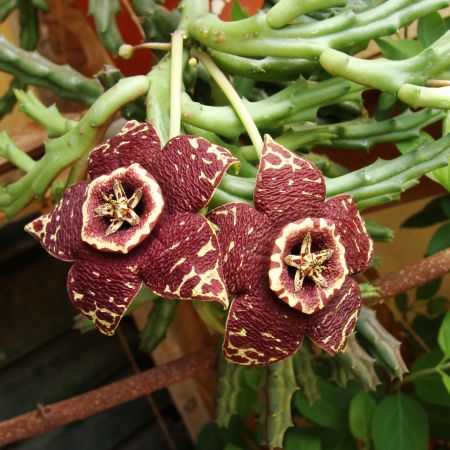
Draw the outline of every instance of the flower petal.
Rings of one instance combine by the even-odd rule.
[[[372,240],[366,229],[364,222],[351,195],[339,195],[329,199],[326,203],[322,215],[334,221],[338,233],[345,248],[345,255],[347,264],[351,273],[358,273],[367,269],[371,263],[374,253]]]
[[[259,284],[266,283],[271,246],[270,223],[266,216],[255,210],[251,205],[244,203],[230,203],[214,209],[206,217],[218,227],[217,234],[223,260],[222,265],[228,290],[232,294],[248,293]]]
[[[279,223],[284,224],[307,217],[319,217],[325,197],[325,181],[320,171],[310,162],[297,156],[274,141],[266,134],[259,171],[257,177],[254,196],[255,208],[274,219]]]
[[[39,217],[25,226],[25,231],[38,239],[43,247],[53,256],[61,260],[72,261],[77,258],[81,248],[84,244],[81,239],[82,217],[82,206],[85,198],[88,182],[82,182],[69,187],[61,200],[54,210],[50,213]]]
[[[310,316],[307,333],[308,337],[325,350],[332,355],[336,353],[345,351],[348,337],[355,327],[360,312],[361,304],[361,300],[359,284],[350,277],[348,277],[342,288],[336,296],[330,301],[326,307]]]
[[[129,305],[139,291],[142,283],[137,274],[137,267],[132,259],[119,258],[112,256],[102,255],[97,261],[88,260],[77,261],[72,267],[68,275],[67,286],[69,295],[75,307],[91,320],[101,332],[107,335],[113,335],[121,319]]]
[[[170,140],[166,145],[158,158],[154,160],[150,172],[156,179],[162,189],[166,203],[168,203],[170,209],[179,211],[198,212],[207,205],[215,190],[229,166],[238,162],[228,150],[213,144],[206,140],[195,136],[181,135]]]
[[[150,171],[150,164],[153,157],[156,152],[160,152],[161,148],[160,140],[154,127],[149,123],[141,123],[134,120],[126,123],[118,134],[102,144],[98,146],[90,153],[89,160],[89,175],[93,178],[109,173],[121,167],[126,167],[134,163],[138,163],[148,171]]]
[[[155,293],[167,298],[217,301],[228,307],[228,299],[223,277],[218,241],[208,221],[202,216],[189,213],[177,213],[166,216],[152,233],[147,246],[145,242],[138,249],[142,253],[140,265],[141,274],[144,281]]]
[[[225,338],[223,346],[226,359],[235,363],[247,365],[259,365],[275,363],[287,358],[295,352],[300,345],[307,326],[307,316],[300,313],[281,302],[268,289],[261,289],[250,294],[238,296],[233,300],[228,317]]]

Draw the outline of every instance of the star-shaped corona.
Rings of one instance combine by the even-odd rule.
[[[315,252],[311,252],[312,237],[310,232],[308,232],[303,240],[299,255],[287,255],[284,260],[287,265],[296,269],[294,280],[294,288],[295,292],[299,292],[302,288],[305,277],[309,277],[318,287],[323,288],[327,287],[327,280],[322,276],[322,272],[325,268],[324,263],[332,257],[334,251],[331,249],[326,249]]]
[[[137,188],[129,199],[127,197],[124,189],[120,180],[115,180],[113,187],[113,194],[106,195],[102,192],[102,196],[106,203],[104,203],[94,209],[96,216],[109,218],[110,222],[110,226],[105,230],[105,236],[108,236],[118,231],[125,221],[131,226],[135,226],[140,223],[140,218],[134,210],[138,204],[142,197],[143,191],[142,187]]]

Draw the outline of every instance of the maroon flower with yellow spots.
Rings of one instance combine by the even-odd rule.
[[[292,355],[299,347],[305,335],[331,354],[344,350],[348,336],[354,328],[360,311],[361,301],[359,286],[350,276],[367,269],[374,253],[372,242],[351,196],[340,195],[325,201],[326,188],[323,176],[313,164],[297,156],[267,137],[264,146],[254,194],[255,208],[245,203],[229,203],[213,210],[207,216],[218,228],[217,235],[221,249],[225,279],[229,293],[235,296],[229,312],[224,343],[225,357],[232,362],[251,365],[275,363]]]
[[[120,133],[91,152],[89,162],[90,182],[81,182],[70,187],[52,213],[38,217],[24,228],[40,241],[43,246],[52,256],[65,261],[76,261],[69,272],[67,285],[69,296],[76,307],[92,321],[105,334],[112,335],[127,308],[144,283],[156,293],[166,298],[216,301],[228,306],[228,300],[222,272],[218,241],[214,232],[206,218],[198,213],[209,201],[227,168],[238,161],[228,151],[201,138],[183,135],[173,138],[161,149],[159,137],[151,125],[131,121],[126,123]]]

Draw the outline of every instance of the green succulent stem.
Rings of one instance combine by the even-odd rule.
[[[273,28],[280,28],[287,24],[297,17],[309,12],[339,6],[345,6],[347,0],[305,0],[301,1],[295,0],[281,0],[273,6],[268,12],[266,16],[267,23]]]
[[[4,37],[0,35],[0,70],[12,74],[23,84],[27,84],[47,88],[62,98],[78,101],[90,105],[101,95],[102,91],[100,84],[95,80],[85,77],[67,65],[62,66],[54,63],[46,59],[36,52],[29,52],[15,46]]]
[[[223,22],[217,16],[210,14],[201,16],[197,19],[189,21],[188,34],[201,43],[213,49],[242,56],[253,57],[264,57],[271,56],[280,57],[313,59],[319,57],[328,48],[339,49],[343,50],[359,44],[365,43],[374,38],[394,33],[400,28],[409,24],[418,18],[445,7],[449,4],[448,0],[389,0],[378,7],[358,14],[350,14],[333,22],[331,27],[321,34],[320,28],[317,35],[312,33],[306,37],[300,26],[287,27],[279,30],[272,29],[267,22],[267,14],[260,13],[250,18],[234,22]],[[327,23],[323,23],[321,27],[326,27]]]
[[[61,115],[55,105],[48,107],[44,106],[32,91],[15,90],[14,92],[20,105],[20,110],[26,114],[36,122],[42,125],[46,130],[50,138],[60,137],[75,126],[77,122],[66,118]]]
[[[158,297],[153,300],[153,307],[148,316],[146,324],[141,334],[140,349],[146,352],[151,352],[166,338],[167,331],[173,320],[179,301],[175,300],[170,300]]]
[[[191,53],[195,57],[203,64],[211,76],[217,84],[220,87],[232,106],[234,111],[238,117],[248,134],[260,159],[263,145],[263,141],[257,127],[246,106],[230,82],[213,61],[210,56],[198,49],[193,49]]]
[[[274,57],[265,57],[261,59],[253,59],[209,49],[209,54],[217,65],[227,73],[261,81],[293,81],[297,79],[301,76],[308,77],[319,70],[320,66],[317,61],[311,61],[306,59]]]
[[[137,76],[121,80],[97,100],[78,123],[67,133],[46,143],[45,154],[39,161],[35,162],[26,175],[16,182],[1,189],[0,207],[8,217],[12,217],[36,196],[42,195],[56,176],[66,167],[72,164],[85,155],[100,141],[106,128],[116,112],[124,105],[138,98],[146,93],[149,87],[149,82],[147,76]]]
[[[398,96],[401,101],[410,105],[414,108],[423,107],[442,108],[440,109],[450,110],[450,86],[431,88],[433,87],[425,87],[409,84],[403,84],[398,91]]]
[[[301,79],[277,93],[265,99],[255,102],[244,101],[247,110],[252,120],[259,129],[273,125],[274,122],[283,120],[309,108],[317,109],[322,106],[334,103],[344,95],[361,90],[362,86],[340,79],[336,78],[320,82],[311,82]],[[193,101],[185,92],[182,96],[182,118],[184,122],[228,138],[236,138],[244,131],[244,127],[232,107],[226,106],[207,106]]]
[[[4,132],[0,132],[0,156],[6,159],[24,172],[27,173],[31,171],[35,163],[35,161],[26,153],[18,147],[15,144],[10,138],[6,131],[2,131]]]
[[[319,60],[322,66],[331,74],[335,76],[340,76],[347,79],[388,93],[397,94],[404,84],[424,85],[428,79],[440,73],[450,65],[450,31],[449,31],[433,44],[414,57],[399,61],[380,59],[369,60],[356,58],[331,48],[324,51],[321,55]],[[411,92],[411,88],[403,88],[402,100],[412,106],[421,106],[438,107],[430,101],[428,105],[422,105],[418,100],[417,95],[410,100],[406,94]],[[438,92],[443,89],[442,95],[447,88],[427,88],[433,92]],[[438,97],[445,98],[445,94]]]

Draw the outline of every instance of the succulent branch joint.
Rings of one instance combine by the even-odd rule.
[[[296,269],[294,280],[294,291],[299,292],[302,288],[305,277],[309,277],[318,287],[323,288],[327,287],[327,283],[324,277],[322,276],[322,272],[325,268],[324,263],[332,257],[334,251],[331,249],[326,249],[315,252],[311,252],[312,237],[309,231],[301,243],[300,255],[287,255],[284,260],[287,265]]]
[[[130,198],[127,198],[126,194],[121,182],[117,180],[114,181],[113,190],[114,194],[102,194],[103,198],[106,202],[94,209],[95,215],[109,218],[111,223],[105,232],[105,236],[108,236],[118,231],[125,221],[132,226],[139,224],[140,219],[134,210],[138,204],[142,197],[143,191],[143,187],[137,188]]]

